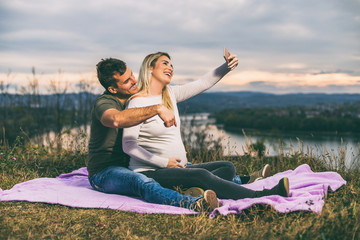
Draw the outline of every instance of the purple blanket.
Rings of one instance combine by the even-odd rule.
[[[40,178],[17,184],[12,188],[8,190],[0,190],[0,201],[19,201],[40,202],[85,208],[105,208],[142,213],[190,214],[197,213],[183,208],[157,204],[151,204],[136,198],[113,194],[107,194],[96,191],[92,189],[88,181],[86,168],[81,168],[70,173],[62,174],[56,178]],[[231,213],[237,214],[254,204],[267,204],[272,206],[276,210],[280,212],[288,212],[302,210],[320,213],[324,204],[324,194],[327,194],[328,188],[335,191],[347,182],[337,172],[326,172],[316,173],[312,172],[309,166],[305,164],[298,167],[294,170],[290,170],[280,173],[268,178],[244,186],[250,189],[259,190],[273,187],[283,177],[288,177],[290,184],[290,193],[291,197],[287,198],[276,196],[270,196],[253,199],[231,200],[220,200],[224,204],[211,213],[209,217],[214,217],[216,214],[227,215]]]

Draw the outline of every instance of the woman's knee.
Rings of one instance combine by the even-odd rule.
[[[208,179],[212,177],[214,175],[211,172],[205,169],[199,168],[195,168],[197,169],[190,169],[192,170],[188,172],[187,176],[188,178],[193,180],[194,181],[198,181]]]
[[[229,172],[234,174],[236,173],[236,169],[233,163],[228,161],[219,161],[222,163],[222,167],[228,169]]]

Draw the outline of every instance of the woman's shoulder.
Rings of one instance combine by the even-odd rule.
[[[131,98],[136,98],[143,97],[144,98],[149,96],[149,94],[144,92],[140,93],[139,93],[132,96]]]
[[[133,95],[129,98],[128,102],[133,101],[141,101],[143,99],[148,97],[148,94],[146,93],[140,93]]]
[[[142,103],[145,103],[145,97],[139,96],[141,95],[135,95],[137,96],[133,96],[128,100],[127,105],[129,107],[140,107],[138,106],[139,104],[142,105]]]
[[[169,85],[168,84],[167,89],[170,95],[173,95],[175,90],[176,92],[177,90],[177,88],[182,85]]]
[[[155,96],[150,96],[147,94],[138,94],[136,95],[131,97],[129,101],[128,102],[128,108],[132,107],[141,107],[154,105],[159,104],[161,104],[161,97],[159,98]]]

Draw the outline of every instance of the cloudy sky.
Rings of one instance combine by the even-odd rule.
[[[32,79],[31,74],[34,66],[39,83],[43,86],[49,85],[51,81],[66,82],[70,88],[75,89],[75,82],[82,80],[92,80],[96,87],[95,65],[101,58],[114,57],[125,60],[136,75],[143,58],[149,53],[156,51],[166,51],[170,53],[175,67],[174,83],[183,83],[193,80],[223,63],[222,53],[224,45],[239,58],[239,67],[219,83],[212,91],[257,91],[274,93],[313,92],[340,93],[360,93],[360,0],[197,0],[138,0],[134,1],[116,0],[0,0],[0,81],[11,89],[27,84]]]

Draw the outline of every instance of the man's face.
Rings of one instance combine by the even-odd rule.
[[[118,73],[114,74],[114,78],[117,80],[116,85],[117,86],[110,87],[108,88],[112,88],[110,92],[111,92],[116,95],[127,96],[129,97],[134,94],[138,92],[137,81],[134,76],[132,72],[129,68],[130,67],[126,67],[126,71],[122,76]]]

